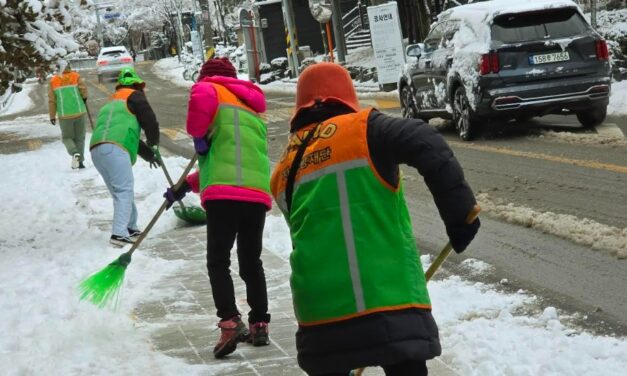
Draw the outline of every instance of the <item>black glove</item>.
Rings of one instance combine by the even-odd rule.
[[[466,224],[454,226],[449,226],[446,230],[450,240],[452,246],[456,253],[462,253],[467,247],[474,238],[480,226],[480,222],[479,218],[476,218],[475,221],[469,224]]]
[[[56,119],[50,119],[50,122],[53,126],[56,125]]]
[[[191,186],[185,180],[177,190],[172,187],[167,188],[167,189],[163,196],[167,201],[168,203],[166,207],[166,210],[170,208],[175,201],[179,201],[183,199],[187,193],[192,190]]]
[[[161,160],[157,158],[158,157],[154,154],[142,153],[144,154],[140,154],[140,155],[145,161],[149,163],[151,169],[152,168],[157,168],[161,167]]]

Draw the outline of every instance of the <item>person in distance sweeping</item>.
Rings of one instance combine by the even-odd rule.
[[[71,166],[72,169],[84,168],[84,155],[86,130],[85,125],[86,104],[88,92],[83,80],[78,72],[72,71],[70,66],[65,60],[61,60],[57,65],[58,71],[56,75],[51,78],[48,93],[48,102],[50,123],[55,126],[58,118],[62,134],[62,141],[68,153],[72,157]]]
[[[290,138],[283,155],[272,173],[271,190],[289,225],[294,248],[289,259],[293,271],[290,278],[295,314],[299,325],[296,335],[297,359],[301,368],[310,375],[349,375],[350,370],[368,366],[382,366],[387,376],[427,376],[426,360],[441,355],[437,324],[431,314],[431,304],[403,190],[399,164],[405,164],[418,169],[432,195],[455,251],[462,252],[473,239],[480,225],[479,219],[465,225],[466,218],[477,202],[465,179],[461,167],[443,138],[429,125],[420,120],[389,117],[373,108],[361,109],[349,74],[342,66],[331,63],[319,63],[306,68],[298,78],[295,113],[290,122]]]
[[[98,115],[90,143],[90,149],[93,163],[100,174],[113,198],[114,214],[110,243],[120,247],[134,243],[141,233],[137,224],[137,211],[134,200],[134,179],[132,169],[138,154],[154,168],[161,167],[161,159],[159,151],[159,125],[155,115],[143,91],[145,83],[137,74],[133,68],[123,68],[119,75],[115,93],[110,96],[108,103],[103,106]],[[147,144],[139,138],[142,129],[145,133]]]
[[[236,70],[227,58],[209,59],[202,67],[197,84],[192,87],[188,104],[187,131],[194,139],[195,150],[199,155],[199,171],[188,176],[186,182],[176,190],[169,188],[164,195],[170,204],[181,199],[191,190],[201,192],[201,200],[207,214],[207,266],[214,301],[220,321],[221,336],[214,348],[213,353],[216,358],[221,358],[235,351],[238,343],[247,340],[256,346],[268,345],[269,341],[268,325],[270,321],[265,275],[261,258],[262,238],[266,212],[271,209],[270,182],[270,166],[267,147],[266,127],[259,114],[265,112],[266,104],[264,95],[260,88],[250,82],[237,79]],[[249,328],[243,323],[235,301],[234,287],[230,272],[230,251],[236,239],[239,268],[239,274],[246,284],[247,301],[251,309],[248,315]]]

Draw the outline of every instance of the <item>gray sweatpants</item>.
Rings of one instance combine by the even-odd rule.
[[[58,119],[62,134],[62,141],[68,153],[72,156],[75,154],[80,154],[80,161],[84,162],[85,138],[86,133],[85,122],[85,113],[79,117],[71,119]]]

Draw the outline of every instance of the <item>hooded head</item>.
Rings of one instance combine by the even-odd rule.
[[[355,112],[359,111],[359,104],[355,90],[350,75],[347,70],[338,64],[322,62],[312,65],[306,68],[301,74],[298,80],[296,94],[296,107],[295,112],[290,122],[292,125],[302,112],[307,110],[315,106],[322,106],[326,105],[335,106],[339,105]]]
[[[121,70],[118,77],[118,84],[121,86],[131,86],[135,87],[139,89],[143,89],[145,87],[145,83],[138,75],[134,69],[135,68],[127,67]]]
[[[211,59],[207,60],[202,66],[199,74],[198,81],[205,77],[218,76],[222,76],[226,77],[237,78],[237,73],[235,68],[227,58],[223,57],[224,58],[219,58]]]

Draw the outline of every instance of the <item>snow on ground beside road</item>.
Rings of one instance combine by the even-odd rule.
[[[542,130],[540,136],[531,136],[532,139],[536,137],[569,144],[578,145],[599,145],[622,146],[627,146],[627,138],[621,135],[610,136],[603,134],[577,133],[562,131],[557,132],[555,131],[548,131]]]
[[[623,115],[627,115],[627,79],[626,81],[616,82],[612,83],[610,98],[610,102],[608,108],[608,114],[618,116]]]
[[[516,224],[536,229],[546,233],[561,237],[589,247],[595,250],[605,250],[621,259],[627,258],[627,228],[622,229],[602,224],[586,218],[581,219],[575,216],[566,214],[558,214],[550,212],[539,212],[527,207],[519,206],[512,203],[506,203],[496,202],[486,193],[477,194],[477,199],[484,212],[492,215],[507,222]]]
[[[164,261],[138,249],[129,268],[118,311],[100,310],[87,303],[78,303],[75,287],[78,281],[118,257],[122,250],[108,246],[112,202],[89,158],[85,170],[74,171],[69,168],[69,159],[60,141],[55,141],[33,151],[0,156],[2,160],[0,195],[5,198],[0,229],[0,288],[3,292],[0,309],[0,364],[11,364],[8,374],[103,374],[156,374],[169,375],[211,373],[217,369],[203,365],[192,366],[152,350],[148,340],[150,327],[137,326],[129,316],[134,306],[144,299],[168,295],[171,299],[175,292],[152,288],[162,277],[174,272],[186,261]],[[620,375],[627,366],[627,339],[594,336],[563,325],[558,311],[551,307],[541,307],[537,299],[522,292],[511,294],[499,293],[493,285],[469,282],[455,276],[430,282],[429,287],[444,349],[443,360],[464,375],[580,375]],[[161,192],[166,183],[159,170],[151,170],[140,159],[134,169],[141,224],[145,224],[162,201]],[[46,137],[57,134],[59,128],[48,126],[44,115],[0,123],[0,132],[33,137]],[[282,217],[269,215],[264,233],[264,246],[284,259],[289,258],[290,246],[288,229]],[[175,228],[176,220],[169,211],[158,223],[155,234]],[[166,158],[173,177],[178,175],[187,162],[182,158]],[[489,272],[490,266],[477,260],[467,264],[478,272]],[[105,229],[88,225],[92,219],[104,223]],[[426,268],[430,258],[423,255],[422,260]]]
[[[26,111],[34,107],[34,103],[30,97],[30,92],[33,91],[38,84],[33,82],[29,83],[24,83],[22,91],[8,96],[8,98],[0,98],[0,116],[12,115],[21,112]],[[2,104],[6,99],[6,103],[3,108]]]
[[[194,82],[190,81],[184,80],[183,75],[184,67],[181,62],[180,63],[176,57],[171,57],[158,60],[153,66],[153,72],[160,78],[165,80],[170,81],[179,86],[184,87],[191,88]]]
[[[153,72],[162,79],[170,81],[179,86],[189,88],[193,85],[193,82],[184,80],[182,74],[184,68],[175,56],[157,61],[153,66]],[[295,94],[296,90],[296,79],[284,79],[258,86],[267,94]],[[374,82],[365,82],[363,83],[354,81],[355,88],[360,98],[375,96],[382,93],[379,90],[378,84]],[[248,75],[244,74],[238,73],[238,78],[244,80],[248,80]],[[398,99],[398,92],[389,95],[394,99]]]
[[[139,249],[129,267],[118,310],[101,310],[85,302],[79,302],[76,287],[80,280],[114,260],[122,253],[121,249],[111,247],[108,242],[112,212],[112,202],[100,177],[87,154],[86,170],[70,170],[70,158],[59,140],[35,150],[0,156],[3,167],[0,171],[0,196],[4,198],[0,231],[0,333],[0,363],[5,365],[5,374],[14,375],[32,374],[49,375],[88,374],[92,375],[198,374],[200,369],[154,351],[148,341],[149,334],[136,327],[130,315],[134,306],[144,299],[156,297],[157,293],[151,286],[180,267],[180,263],[156,258]],[[160,170],[150,170],[142,160],[134,168],[136,183],[135,187],[141,226],[145,225],[162,202],[160,187],[167,186]],[[59,135],[59,127],[51,127],[43,115],[0,123],[0,132],[31,137],[45,137]],[[157,233],[172,229],[177,221],[170,213],[166,213],[153,231]],[[167,161],[174,176],[181,171],[184,160],[170,157]],[[89,224],[91,220],[103,223],[104,230]]]

